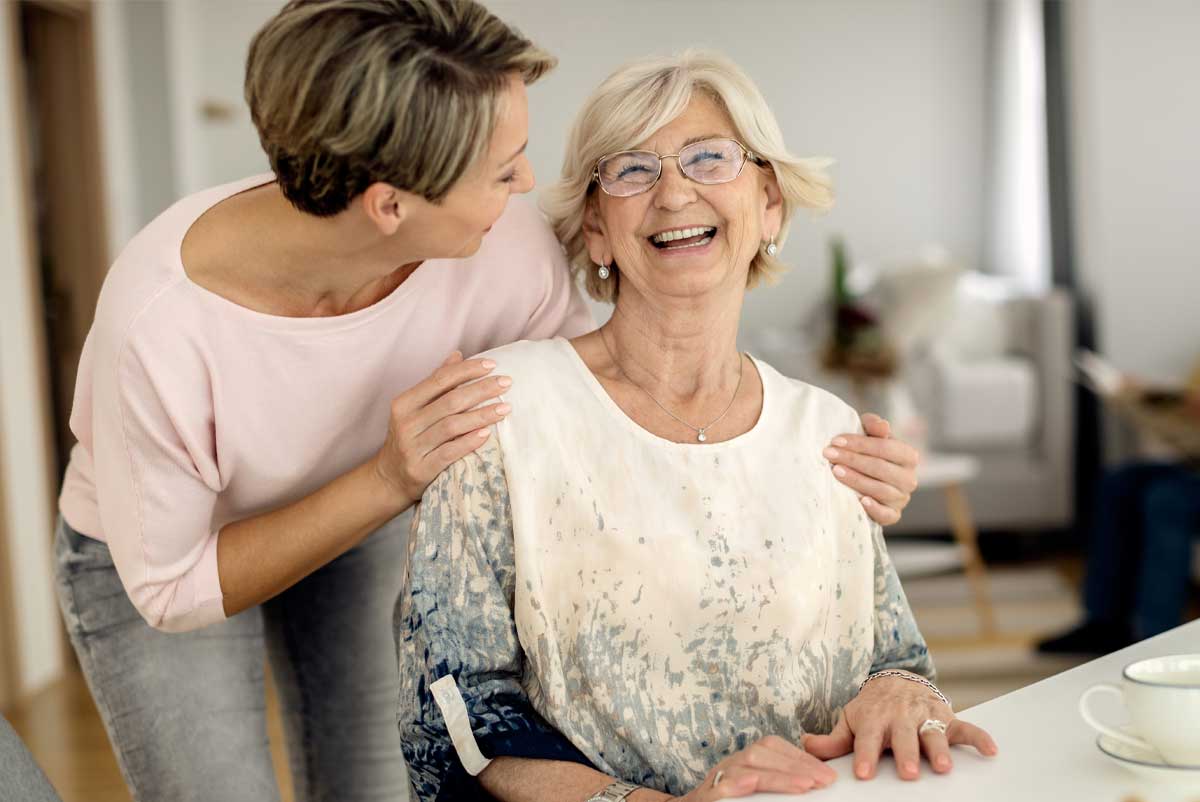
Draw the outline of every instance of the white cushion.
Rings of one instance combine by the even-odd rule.
[[[937,387],[936,392],[938,445],[947,448],[978,446],[1023,445],[1031,438],[1036,421],[1037,385],[1035,369],[1029,360],[1022,357],[1004,357],[977,361],[963,361],[941,358],[937,360]]]
[[[910,354],[945,329],[955,312],[956,286],[963,271],[955,264],[917,264],[889,270],[879,276],[871,293],[871,299],[879,310],[880,320],[885,336],[901,355]]]
[[[1002,357],[1011,350],[1011,325],[1009,305],[1014,295],[1010,282],[1004,278],[973,272],[963,275],[957,286],[954,310],[944,333],[939,339],[939,343],[964,359],[988,359]]]

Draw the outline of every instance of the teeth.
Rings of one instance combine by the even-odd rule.
[[[712,227],[692,227],[661,232],[652,236],[651,240],[656,243],[660,243],[697,236],[707,233],[714,230]]]
[[[712,237],[710,236],[692,244],[684,245],[667,246],[661,250],[674,250],[701,247],[708,244],[712,241]]]

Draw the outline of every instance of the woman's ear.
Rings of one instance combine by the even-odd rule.
[[[593,263],[607,265],[613,261],[595,198],[594,196],[586,202],[582,226],[589,257]]]
[[[364,191],[358,200],[365,215],[383,236],[391,236],[397,231],[407,218],[416,199],[411,193],[405,192],[383,182],[375,182]]]

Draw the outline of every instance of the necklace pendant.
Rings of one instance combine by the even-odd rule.
[[[697,440],[700,442],[705,442],[707,439],[704,429],[699,429],[697,436]]]

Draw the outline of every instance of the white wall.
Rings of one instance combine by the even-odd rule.
[[[1073,174],[1078,268],[1096,300],[1100,345],[1121,368],[1164,381],[1179,380],[1200,355],[1200,46],[1200,4],[1192,0],[1145,0],[1134,5],[1098,2],[1068,4],[1073,148]]]
[[[801,155],[833,156],[837,204],[826,217],[797,220],[782,256],[793,268],[778,286],[756,290],[748,296],[743,326],[794,324],[825,294],[828,280],[827,237],[836,231],[845,235],[852,258],[873,261],[913,255],[924,242],[939,241],[968,264],[977,265],[982,253],[986,6],[982,0],[804,0],[758,0],[740,3],[679,1],[609,0],[603,3],[494,0],[488,6],[560,57],[559,67],[531,90],[533,128],[529,152],[541,183],[552,181],[560,168],[567,131],[586,95],[621,62],[649,53],[670,52],[692,45],[718,48],[738,62],[759,85],[778,118],[791,150]]]
[[[29,214],[24,195],[26,182],[21,159],[21,132],[15,128],[18,76],[11,74],[17,57],[8,50],[15,42],[8,8],[0,8],[0,480],[5,483],[4,529],[8,538],[7,549],[13,571],[11,577],[0,577],[0,581],[13,583],[10,590],[15,603],[21,694],[31,693],[62,674],[61,624],[52,584],[51,542],[53,533],[48,438],[42,410],[49,409],[49,400],[39,372],[43,354],[31,347],[42,324],[27,301],[34,296],[30,266]]]
[[[939,241],[968,264],[978,264],[982,251],[984,156],[986,6],[984,0],[758,0],[740,3],[687,0],[608,0],[603,3],[550,0],[491,0],[489,7],[560,57],[560,67],[531,90],[532,127],[529,154],[543,186],[558,173],[568,128],[585,96],[619,63],[641,55],[701,44],[725,50],[757,80],[772,105],[795,152],[836,157],[837,207],[826,218],[798,222],[783,255],[795,267],[780,286],[754,292],[747,303],[747,324],[792,325],[823,294],[827,279],[826,238],[835,231],[846,235],[852,256],[870,261],[914,254],[924,242]],[[273,0],[207,0],[179,3],[169,6],[177,17],[169,26],[176,121],[190,121],[175,161],[184,190],[193,190],[266,167],[241,99],[243,57],[254,30],[281,5]],[[237,107],[235,117],[225,122],[204,122],[198,108],[207,99]]]

